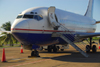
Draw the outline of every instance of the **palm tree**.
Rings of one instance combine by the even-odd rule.
[[[12,34],[8,33],[4,33],[0,34],[3,36],[0,37],[1,45],[3,45],[6,44],[4,45],[10,44],[10,46],[13,46],[14,43],[18,43],[18,42]],[[11,21],[7,22],[1,26],[1,28],[7,31],[11,31],[11,22],[9,22]]]
[[[9,21],[7,22],[0,27],[7,31],[11,31],[11,22]]]

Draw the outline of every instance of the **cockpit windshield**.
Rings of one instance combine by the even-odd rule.
[[[17,19],[22,18],[23,15],[19,15],[18,14]]]
[[[23,18],[33,18],[33,15],[24,15]]]
[[[33,19],[38,20],[38,21],[43,19],[43,16],[41,15],[19,15],[18,14],[17,19],[22,18],[29,19]]]

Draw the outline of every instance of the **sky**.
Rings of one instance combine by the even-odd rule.
[[[68,11],[82,15],[84,15],[86,11],[88,5],[88,1],[90,0],[0,0],[0,26],[5,23],[9,21],[11,21],[12,24],[13,22],[16,18],[18,14],[25,10],[29,8],[43,6],[41,7],[46,7],[55,6],[56,8]],[[100,0],[94,0],[94,4],[93,17],[96,21],[100,21]],[[100,23],[99,25],[98,23],[96,32],[100,32]]]

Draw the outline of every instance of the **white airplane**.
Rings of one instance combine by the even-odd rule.
[[[89,48],[90,49],[86,49],[86,52],[90,52],[90,50],[91,48],[93,52],[96,52],[96,47],[94,44],[92,47],[92,37],[96,36],[100,36],[100,33],[95,33],[96,28],[96,24],[100,23],[100,21],[98,21],[94,20],[92,15],[93,13],[93,4],[94,0],[89,0],[89,2],[87,10],[84,16],[77,14],[62,10],[58,9],[57,9],[54,7],[36,7],[28,9],[19,14],[15,20],[11,27],[11,32],[15,37],[23,46],[25,48],[30,50],[34,49],[34,51],[32,51],[31,56],[39,56],[38,51],[36,49],[40,47],[38,46],[42,46],[46,45],[48,46],[48,52],[49,51],[51,51],[51,46],[49,46],[47,45],[53,45],[60,44],[65,45],[63,44],[68,44],[68,43],[72,45],[74,44],[75,46],[74,42],[81,41],[86,40],[84,39],[90,38],[90,45],[85,46]],[[53,47],[55,50],[56,52],[56,48],[55,46]],[[79,50],[81,52],[78,48],[75,49]]]

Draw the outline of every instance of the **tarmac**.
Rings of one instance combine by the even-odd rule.
[[[0,62],[0,67],[100,67],[100,49],[97,50],[97,53],[91,53],[93,52],[88,53],[89,55],[89,57],[87,58],[85,57],[75,49],[74,48],[70,46],[69,49],[64,50],[66,51],[59,51],[56,53],[48,53],[47,50],[39,51],[40,53],[39,52],[40,57],[34,57],[28,58],[29,55],[30,57],[31,52],[32,51],[23,49],[24,53],[20,53],[20,49],[21,49],[20,47],[6,48],[5,47],[6,61],[8,62]],[[0,49],[0,61],[2,57],[2,49]]]

